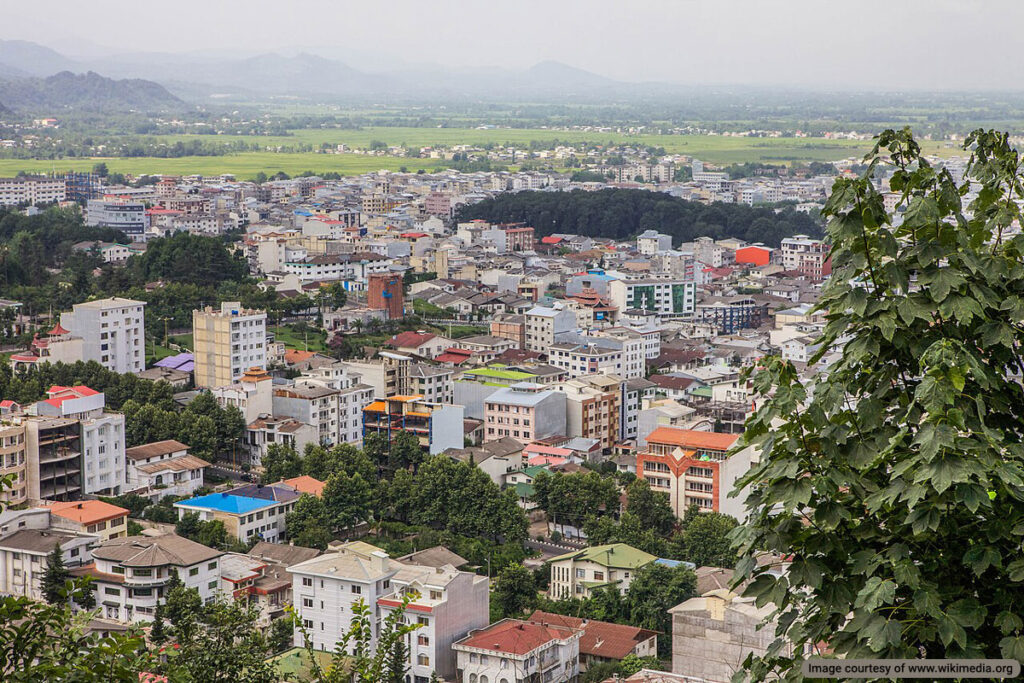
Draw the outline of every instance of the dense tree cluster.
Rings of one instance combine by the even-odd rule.
[[[478,203],[460,206],[455,220],[466,221],[477,218],[495,222],[523,222],[534,227],[538,237],[558,233],[564,233],[627,240],[645,230],[652,229],[672,236],[674,245],[703,236],[719,239],[730,237],[777,247],[783,238],[798,234],[821,235],[821,228],[813,217],[789,208],[777,212],[770,208],[756,208],[741,204],[702,204],[681,199],[664,193],[633,189],[605,189],[594,192],[578,190],[567,192],[527,192],[505,193]]]
[[[310,445],[303,455],[280,445],[271,447],[264,459],[266,483],[305,474],[326,482],[322,497],[302,496],[287,519],[290,536],[297,544],[323,548],[337,535],[361,522],[396,523],[431,529],[439,532],[457,548],[476,545],[476,554],[491,552],[501,543],[516,547],[526,536],[527,520],[511,492],[502,492],[484,472],[469,463],[457,462],[445,456],[424,455],[415,436],[401,431],[393,437],[390,449],[375,434],[368,437],[363,450],[345,444],[329,448]]]
[[[237,407],[231,406],[222,408],[208,392],[202,392],[180,411],[150,403],[140,403],[130,398],[120,407],[126,419],[126,439],[128,447],[168,439],[176,439],[189,446],[190,453],[208,459],[231,454],[236,447],[246,428],[244,417]]]

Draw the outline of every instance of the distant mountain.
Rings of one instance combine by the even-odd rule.
[[[0,81],[0,102],[4,102],[9,108],[21,112],[51,112],[58,109],[69,108],[96,111],[123,111],[135,109],[176,109],[185,104],[157,83],[140,79],[114,80],[92,72],[78,74],[65,71],[46,78],[29,78]]]
[[[550,60],[538,63],[526,71],[525,78],[537,87],[552,88],[582,88],[605,87],[616,85],[616,81],[600,75],[559,62]]]
[[[16,73],[5,73],[5,77],[26,76],[46,77],[62,71],[82,71],[81,67],[73,60],[48,47],[33,42],[18,40],[0,40],[0,63]]]
[[[287,54],[270,53],[235,57],[205,53],[129,53],[73,60],[47,47],[24,41],[0,41],[0,79],[49,76],[62,71],[80,72],[91,71],[122,79],[145,79],[166,85],[184,97],[201,101],[218,94],[257,99],[262,96],[285,95],[316,99],[384,97],[442,97],[527,98],[538,96],[550,99],[632,96],[658,88],[657,84],[637,84],[618,81],[556,61],[544,61],[524,70],[489,67],[457,68],[421,63],[402,66],[393,61],[386,68],[376,61],[373,71],[356,68],[336,58],[340,53],[336,50],[327,55],[302,52]],[[13,105],[20,108],[20,100]]]

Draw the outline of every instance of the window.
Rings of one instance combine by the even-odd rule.
[[[313,620],[304,619],[303,622],[303,626],[307,629],[312,629],[314,625],[312,621]]]
[[[311,587],[313,586],[313,582],[312,578],[308,577],[303,577],[302,580],[302,586],[307,587]]]
[[[307,607],[312,608],[313,606],[313,600],[310,598],[303,598],[303,607]]]
[[[104,587],[104,594],[114,596],[120,596],[120,589],[109,587]]]
[[[211,570],[215,570],[217,567],[217,563],[215,560],[214,562],[210,562],[208,565],[208,569]]]
[[[433,600],[441,600],[442,598],[442,592],[438,591],[431,590],[429,594],[430,594],[430,599]]]
[[[354,594],[361,594],[361,586],[357,585],[352,585],[351,588],[351,592]]]
[[[423,666],[430,666],[430,658],[425,654],[419,654],[417,658],[417,664]]]
[[[217,588],[217,581],[215,580],[208,583],[208,588],[212,590]]]
[[[430,621],[428,617],[422,617],[422,616],[417,618],[417,623],[422,625],[425,626],[429,626]]]
[[[133,576],[140,577],[148,577],[152,576],[152,569],[133,569]]]
[[[418,645],[425,646],[430,646],[430,640],[428,636],[423,635],[419,635],[417,639]]]
[[[197,576],[199,572],[199,568],[197,567],[191,567],[189,571],[189,576]]]

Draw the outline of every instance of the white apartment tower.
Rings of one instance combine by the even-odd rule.
[[[73,311],[62,313],[60,326],[82,339],[82,359],[86,361],[96,361],[109,370],[120,373],[136,373],[145,370],[145,359],[144,302],[116,297],[73,305]]]

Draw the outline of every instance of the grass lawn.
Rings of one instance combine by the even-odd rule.
[[[164,358],[178,354],[179,352],[164,346],[150,344],[147,346],[148,356],[156,361],[162,360]]]
[[[326,341],[326,333],[312,330],[305,333],[295,331],[289,326],[274,326],[268,328],[268,332],[273,333],[277,342],[284,343],[286,347],[298,350],[307,350],[317,352],[324,352],[327,350]]]
[[[174,343],[190,351],[194,349],[193,338],[193,334],[189,333],[187,334],[177,335],[173,335],[168,338],[169,343]]]

